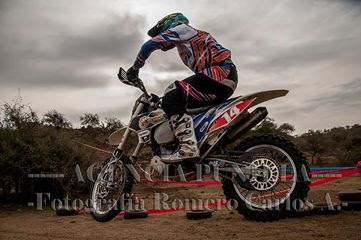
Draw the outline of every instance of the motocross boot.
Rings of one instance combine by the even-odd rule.
[[[179,143],[178,149],[172,154],[168,157],[162,159],[164,162],[171,163],[181,162],[185,159],[191,159],[199,157],[199,150],[197,144],[197,142],[193,125],[193,120],[191,116],[187,114],[180,115],[175,115],[171,116],[170,121],[170,125],[173,131],[176,138],[178,139]]]

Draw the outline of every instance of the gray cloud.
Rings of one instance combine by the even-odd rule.
[[[0,14],[7,10],[10,4],[11,0],[4,0],[0,1]]]
[[[167,72],[183,72],[185,71],[185,67],[182,61],[178,55],[176,48],[169,50],[166,52],[161,51],[155,52],[152,55],[149,60],[149,64],[153,69],[154,71]]]
[[[130,59],[134,58],[134,53],[136,53],[142,40],[143,35],[138,28],[143,24],[143,19],[138,16],[136,17],[132,17],[128,15],[124,16],[120,16],[112,15],[105,23],[100,23],[81,35],[77,34],[70,36],[62,36],[58,48],[52,54],[54,58],[67,59],[79,61],[88,61],[99,62],[108,64],[113,61],[121,61],[118,59]]]
[[[279,51],[268,54],[261,60],[255,63],[244,64],[246,68],[249,69],[268,71],[281,71],[292,68],[303,68],[314,64],[318,64],[327,61],[337,61],[342,58],[345,62],[348,59],[357,60],[361,61],[361,57],[355,49],[361,49],[361,42],[359,38],[353,37],[355,38],[344,38],[328,40],[316,41],[296,45],[281,49]]]
[[[115,78],[116,69],[120,64],[128,63],[132,59],[143,39],[139,29],[144,23],[144,19],[138,16],[109,14],[106,18],[91,26],[81,28],[71,29],[71,21],[63,23],[55,20],[51,12],[43,14],[46,9],[38,9],[31,5],[27,7],[28,15],[25,20],[14,19],[9,13],[0,19],[5,22],[5,26],[0,30],[0,37],[3,41],[0,45],[0,78],[2,85],[31,88],[79,88],[100,87],[110,80],[108,69],[113,69]],[[41,26],[35,25],[33,31],[29,31],[30,25],[26,22],[33,22]],[[7,7],[11,13],[11,6]],[[44,7],[52,7],[47,5]]]
[[[337,85],[333,87],[336,89],[336,92],[327,96],[323,96],[312,99],[309,102],[312,104],[316,104],[317,106],[330,107],[335,107],[357,106],[361,106],[361,79],[355,79],[355,80]]]

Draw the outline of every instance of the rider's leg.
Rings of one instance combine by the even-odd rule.
[[[232,94],[233,90],[213,80],[202,74],[196,74],[180,82],[176,81],[168,87],[162,100],[162,107],[170,119],[170,123],[176,137],[180,142],[178,150],[167,159],[164,159],[169,162],[179,162],[185,159],[194,158],[199,156],[199,151],[193,125],[192,117],[185,112],[186,105],[193,108],[213,104],[224,101]]]
[[[177,114],[170,117],[170,125],[173,131],[176,138],[178,139],[179,143],[177,151],[170,155],[167,159],[170,162],[179,162],[185,159],[190,159],[199,157],[199,151],[196,137],[194,129],[192,116],[185,113],[181,114]]]
[[[175,82],[166,89],[165,94],[162,100],[162,107],[165,112],[170,120],[170,125],[173,131],[175,136],[179,142],[178,150],[172,154],[166,159],[163,158],[164,161],[171,162],[179,162],[185,159],[195,158],[199,156],[199,150],[197,144],[196,136],[195,136],[192,117],[185,112],[185,107],[186,103],[179,82]]]
[[[218,103],[221,103],[227,100],[233,93],[233,89],[230,88],[214,80],[209,78],[202,74],[196,74],[195,77],[190,77],[183,80],[179,82],[182,88],[183,93],[186,97],[187,108],[195,108],[205,106],[214,105]]]

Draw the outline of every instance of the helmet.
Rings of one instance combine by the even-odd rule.
[[[148,31],[148,35],[151,37],[154,37],[163,32],[178,25],[183,24],[183,23],[188,24],[189,22],[187,18],[181,13],[174,13],[166,16],[159,21],[158,22],[155,26]]]

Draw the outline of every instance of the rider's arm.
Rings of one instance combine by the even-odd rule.
[[[181,40],[177,32],[168,30],[162,33],[157,36],[152,38],[143,44],[139,53],[133,65],[136,69],[140,68],[144,65],[145,61],[150,55],[154,50],[160,49],[164,51],[174,48],[177,42],[181,41]]]

